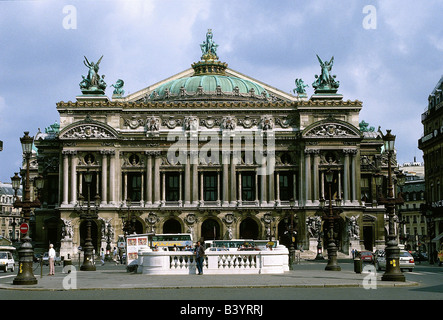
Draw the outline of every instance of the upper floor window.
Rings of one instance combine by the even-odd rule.
[[[165,180],[165,190],[166,194],[165,195],[166,201],[179,201],[180,197],[180,184],[179,186],[180,177],[179,173],[166,173]]]

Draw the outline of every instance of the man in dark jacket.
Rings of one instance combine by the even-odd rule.
[[[194,254],[195,252],[196,258],[196,262],[199,276],[203,274],[203,263],[205,252],[204,253],[204,248],[201,244],[200,241],[198,241],[195,247]]]

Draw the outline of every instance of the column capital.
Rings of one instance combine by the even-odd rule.
[[[347,148],[349,149],[342,149],[342,152],[346,155],[356,155],[358,151],[357,149],[351,149]]]
[[[115,150],[102,149],[104,150],[100,150],[100,154],[105,155],[115,155]]]
[[[77,154],[77,150],[62,150],[62,154],[65,155],[75,155]]]
[[[306,154],[312,154],[317,155],[315,154],[319,155],[320,153],[320,149],[306,148],[304,150],[305,155]]]

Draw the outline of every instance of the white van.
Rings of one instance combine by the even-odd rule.
[[[0,246],[0,269],[1,269],[5,272],[6,272],[11,269],[11,272],[14,272],[15,266],[15,262],[12,253],[15,249],[16,248],[12,247],[5,248],[5,246]]]

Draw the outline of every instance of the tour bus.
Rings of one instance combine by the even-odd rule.
[[[192,248],[193,243],[193,239],[191,234],[187,233],[181,234],[162,234],[149,233],[145,234],[134,234],[126,236],[126,259],[127,265],[137,264],[138,254],[139,250],[144,250],[148,251],[155,250],[173,250],[175,249],[180,250],[184,250]]]
[[[204,242],[206,250],[213,251],[229,251],[248,250],[266,250],[269,248],[273,249],[278,247],[278,241],[261,240],[243,239],[233,239],[231,240],[209,240]]]

